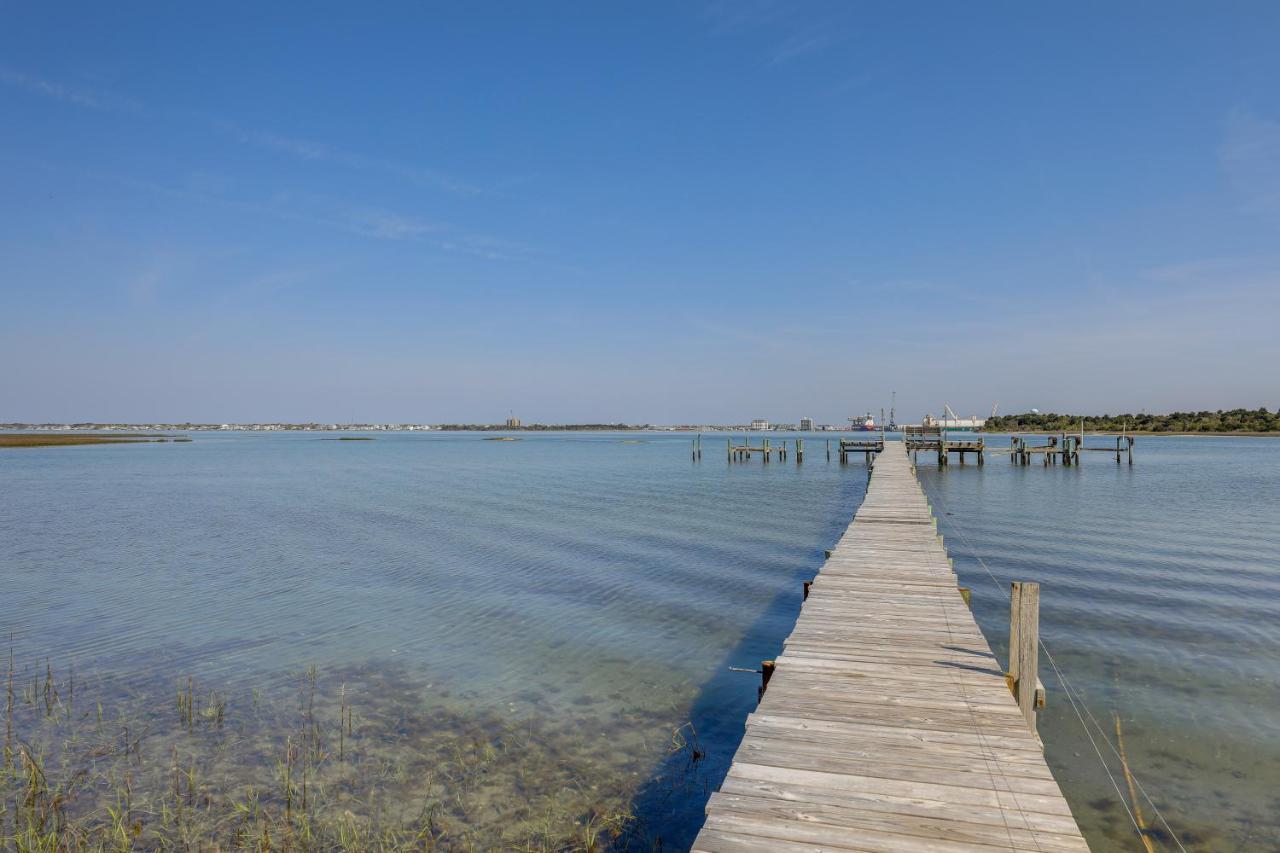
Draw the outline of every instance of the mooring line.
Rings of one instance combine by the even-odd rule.
[[[1103,740],[1119,761],[1123,759],[1116,747],[1107,736],[1083,698],[1062,672],[1045,640],[1041,636],[1039,644],[1056,675],[1081,725],[1134,827],[1135,832],[1146,844],[1147,836],[1124,797],[1116,780],[1084,719],[1086,714]],[[1011,599],[1010,595],[975,547],[957,517],[945,510],[946,502],[939,497],[937,503],[952,520],[957,532],[967,547],[971,556],[979,563],[1004,598]],[[1186,853],[1186,849],[1135,773],[1131,772],[1132,780],[1170,837],[1182,852]],[[1081,707],[1085,711],[1083,716],[1080,711]]]

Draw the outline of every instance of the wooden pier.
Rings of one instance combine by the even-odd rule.
[[[939,468],[948,465],[951,454],[956,454],[963,466],[968,454],[974,454],[978,465],[983,466],[985,459],[985,439],[951,439],[944,430],[937,426],[906,426],[903,431],[905,448],[915,462],[920,451],[935,452]]]
[[[882,452],[885,446],[883,431],[880,436],[872,440],[852,439],[840,439],[838,447],[840,463],[847,464],[852,456],[857,453],[864,454],[865,463],[870,467],[872,465],[874,456]]]
[[[786,461],[794,451],[796,463],[804,462],[804,439],[793,439],[789,449],[787,439],[775,444],[768,438],[763,438],[760,445],[752,445],[747,437],[742,444],[735,445],[732,439],[727,439],[727,458],[729,462],[742,461],[748,461],[755,455],[761,455],[766,464],[776,455],[778,461]],[[695,459],[701,459],[700,443],[695,448]]]
[[[1106,446],[1100,447],[1087,446],[1083,435],[1065,434],[1050,436],[1044,445],[1029,444],[1026,438],[1019,436],[1011,436],[1010,456],[1015,465],[1029,465],[1035,456],[1040,456],[1045,466],[1060,464],[1066,466],[1079,465],[1081,460],[1080,452],[1095,452],[1114,453],[1115,463],[1120,464],[1123,455],[1127,456],[1128,465],[1133,465],[1133,453],[1134,437],[1130,435],[1116,435],[1114,448]]]
[[[1002,670],[966,605],[968,590],[961,591],[902,442],[889,441],[878,457],[864,501],[815,580],[807,584],[801,614],[779,657],[762,665],[761,699],[722,786],[708,802],[706,822],[692,849],[720,853],[816,853],[823,850],[896,851],[1088,850],[1073,816],[1045,762],[1035,727],[1036,708],[1044,696],[1037,678],[1038,585],[1017,584],[1011,611],[1015,671]]]

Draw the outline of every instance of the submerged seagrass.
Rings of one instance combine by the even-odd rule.
[[[596,850],[605,844],[627,845],[653,829],[637,823],[629,810],[640,769],[693,750],[681,730],[666,728],[665,715],[639,708],[613,713],[585,710],[572,717],[475,712],[436,685],[419,683],[399,665],[295,672],[268,689],[252,688],[225,693],[187,677],[167,691],[161,680],[124,688],[109,678],[11,662],[6,673],[0,848],[70,850],[121,847],[166,848],[191,847],[341,849],[403,848]],[[589,733],[605,732],[629,758],[630,774],[588,743]]]

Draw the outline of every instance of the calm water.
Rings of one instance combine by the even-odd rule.
[[[511,801],[570,784],[632,799],[644,839],[659,837],[677,849],[696,831],[708,789],[722,773],[754,702],[758,677],[727,672],[730,665],[753,666],[773,653],[794,619],[803,580],[811,577],[866,491],[865,470],[821,463],[726,466],[722,442],[705,441],[705,462],[692,464],[685,435],[524,434],[519,442],[488,441],[480,434],[378,434],[375,441],[336,441],[323,434],[197,434],[193,443],[14,450],[0,455],[0,576],[4,580],[0,631],[14,636],[17,660],[75,661],[77,670],[110,673],[113,689],[167,697],[189,675],[200,685],[269,691],[311,664],[362,682],[403,685],[451,721],[501,718],[536,721],[549,764],[573,767],[572,773],[521,773],[505,794]],[[352,702],[389,718],[382,697],[366,684]],[[458,818],[509,824],[507,813],[491,810]]]
[[[486,441],[478,434],[381,434],[369,442],[326,441],[322,434],[194,434],[194,443],[17,450],[0,453],[0,631],[12,637],[19,669],[71,661],[84,680],[151,713],[186,678],[230,694],[229,726],[271,696],[315,664],[323,687],[347,682],[355,711],[398,732],[379,741],[367,723],[369,756],[421,753],[429,766],[449,739],[475,743],[477,727],[527,726],[520,754],[540,757],[507,777],[485,770],[484,794],[450,811],[453,828],[474,821],[500,833],[555,820],[581,825],[586,810],[622,802],[638,816],[632,839],[686,845],[754,707],[756,678],[726,671],[773,656],[792,625],[801,590],[857,506],[867,484],[863,466],[828,464],[815,437],[806,464],[724,464],[723,439],[707,438],[702,463],[690,463],[688,436],[527,434],[515,442]],[[1009,579],[1041,582],[1043,639],[1111,742],[1119,713],[1131,768],[1188,849],[1280,849],[1280,445],[1270,440],[1140,438],[1132,469],[1091,453],[1081,468],[1015,468],[1005,459],[938,472],[922,458],[920,471],[983,628],[1003,657]],[[1051,704],[1041,719],[1048,757],[1095,849],[1137,848],[1117,792],[1050,670],[1045,670]],[[441,782],[388,789],[390,801],[436,796],[452,776]],[[1119,764],[1096,729],[1092,733],[1123,793]],[[536,803],[537,814],[513,813],[507,802]]]

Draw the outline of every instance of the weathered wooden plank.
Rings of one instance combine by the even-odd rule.
[[[942,801],[923,798],[896,797],[880,793],[862,793],[794,784],[736,778],[727,778],[721,788],[721,793],[737,794],[803,804],[843,806],[865,812],[877,812],[999,826],[1013,826],[1027,831],[1057,835],[1071,835],[1076,827],[1074,820],[1067,816],[972,805],[958,805]]]
[[[1001,822],[977,822],[964,819],[967,815],[941,817],[936,815],[903,813],[863,807],[856,799],[841,803],[821,802],[797,802],[768,797],[720,791],[712,797],[715,807],[723,812],[875,832],[919,837],[962,844],[977,845],[983,848],[1006,846],[1012,841],[1020,849],[1037,849],[1047,851],[1077,851],[1088,849],[1080,840],[1069,835],[1025,828],[1018,825],[1015,818],[1011,827],[1007,817]]]
[[[871,777],[854,774],[825,772],[808,768],[789,768],[736,760],[730,767],[729,776],[735,778],[807,785],[837,791],[846,791],[933,800],[964,806],[975,805],[1032,812],[1070,816],[1070,811],[1060,794],[1040,794],[1012,791],[994,784],[983,787],[935,784],[913,780],[901,780],[881,776]]]

